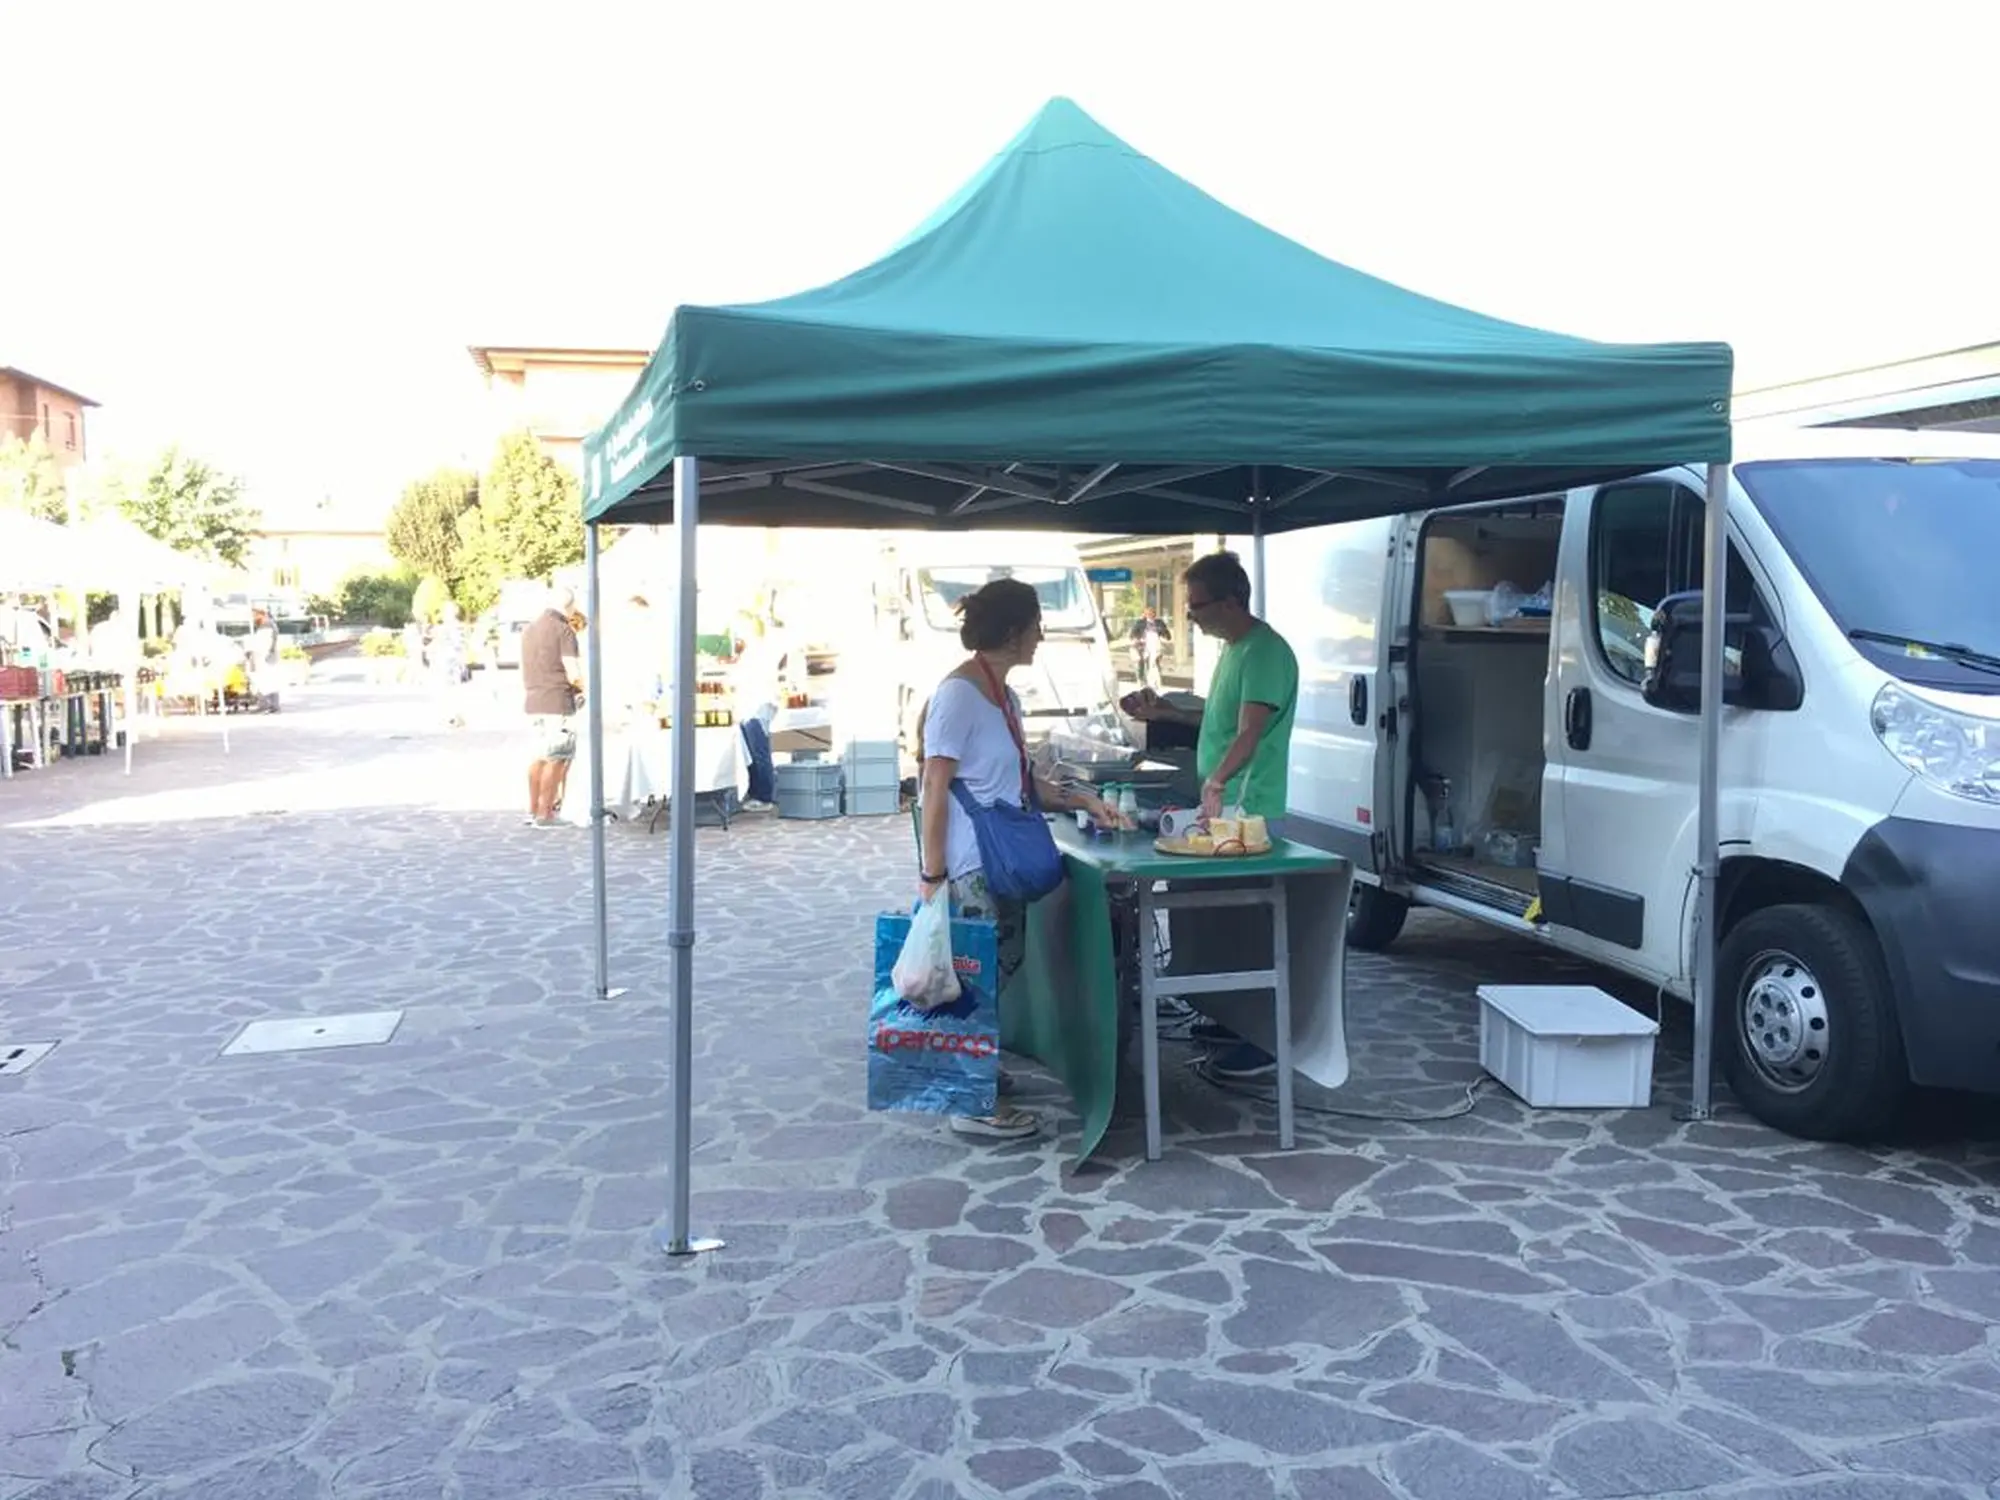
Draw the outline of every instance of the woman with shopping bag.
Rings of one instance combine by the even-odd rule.
[[[1003,576],[960,599],[960,643],[972,653],[934,691],[919,727],[920,791],[920,894],[926,903],[943,887],[957,916],[994,922],[997,940],[1000,999],[1025,958],[1025,906],[1060,883],[1062,864],[1042,810],[1084,810],[1105,827],[1117,824],[1117,812],[1089,791],[1059,787],[1033,768],[1027,753],[1018,698],[1004,685],[1010,669],[1031,664],[1042,637],[1040,596],[1031,584]],[[950,1126],[961,1135],[1004,1140],[1029,1137],[1040,1129],[1036,1115],[1002,1103],[991,1116],[953,1116]],[[1003,1070],[1001,1092],[1011,1084]]]

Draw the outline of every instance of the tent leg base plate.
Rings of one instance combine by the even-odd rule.
[[[683,1257],[716,1251],[724,1248],[725,1243],[721,1238],[705,1237],[684,1238],[673,1235],[670,1230],[657,1231],[656,1239],[661,1249],[670,1256]]]

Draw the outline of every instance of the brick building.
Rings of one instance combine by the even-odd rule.
[[[0,438],[12,437],[28,441],[40,434],[58,464],[65,468],[82,462],[87,458],[85,412],[99,405],[95,400],[20,369],[0,366]]]

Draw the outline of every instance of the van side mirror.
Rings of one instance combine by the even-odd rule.
[[[1755,624],[1748,613],[1725,615],[1723,700],[1727,705],[1765,711],[1795,712],[1803,704],[1803,680],[1795,655],[1775,624]],[[1643,698],[1655,707],[1684,714],[1699,714],[1701,696],[1702,592],[1690,591],[1664,599],[1656,610],[1644,649],[1645,669],[1640,685]]]

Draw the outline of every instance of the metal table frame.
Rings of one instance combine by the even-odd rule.
[[[1295,1148],[1295,1126],[1287,878],[1282,875],[1261,876],[1262,886],[1155,891],[1156,880],[1138,879],[1138,942],[1134,948],[1138,977],[1145,1124],[1146,1160],[1157,1161],[1163,1155],[1158,1004],[1161,998],[1261,989],[1272,992],[1279,1142],[1282,1151]],[[1181,975],[1159,974],[1151,947],[1156,911],[1197,907],[1209,909],[1232,906],[1270,906],[1273,916],[1273,966],[1266,968]]]

